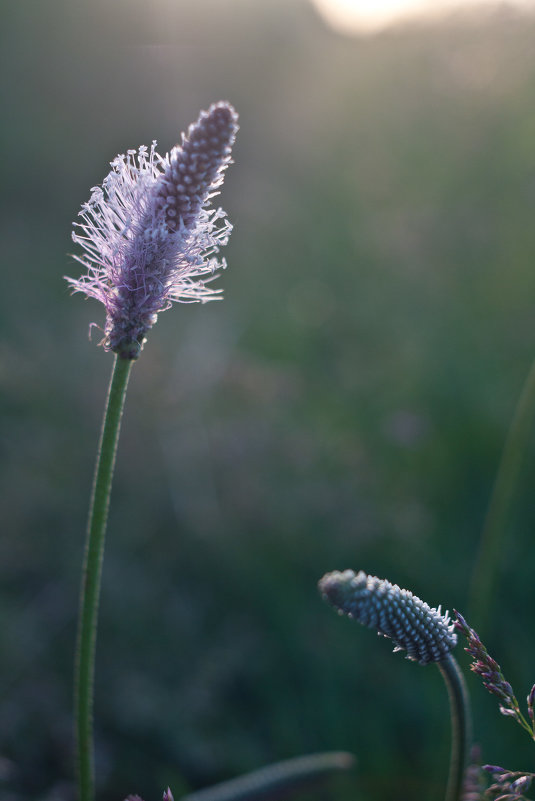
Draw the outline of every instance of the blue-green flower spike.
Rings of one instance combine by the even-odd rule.
[[[457,638],[448,613],[442,615],[440,607],[434,609],[407,590],[401,588],[397,585],[359,571],[346,570],[328,573],[321,579],[318,586],[323,598],[338,610],[339,614],[345,614],[370,628],[375,628],[379,634],[392,639],[395,645],[394,651],[406,650],[407,658],[423,665],[445,659],[456,644]]]

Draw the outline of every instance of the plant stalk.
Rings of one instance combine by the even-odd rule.
[[[450,768],[445,801],[460,801],[466,768],[468,763],[469,750],[471,745],[472,732],[470,706],[467,689],[460,669],[456,659],[449,653],[445,658],[437,663],[446,684],[449,698],[452,732],[452,742],[450,762]]]
[[[75,667],[75,714],[77,769],[79,801],[94,801],[94,757],[93,722],[94,667],[101,579],[109,501],[121,420],[128,381],[133,360],[116,356],[109,387],[99,445],[90,505],[80,597]]]
[[[275,801],[298,793],[302,795],[304,790],[324,785],[325,781],[338,772],[352,770],[356,761],[352,754],[345,752],[325,752],[294,758],[276,763],[244,775],[192,793],[182,797],[181,801]]]

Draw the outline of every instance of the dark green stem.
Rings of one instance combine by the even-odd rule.
[[[317,786],[337,772],[350,770],[356,764],[353,755],[346,752],[325,752],[295,758],[280,762],[208,788],[184,796],[180,801],[276,801],[293,793],[303,794],[303,789]]]
[[[535,409],[535,360],[531,367],[520,396],[506,440],[500,462],[480,542],[479,551],[471,585],[470,618],[481,635],[489,615],[493,584],[508,512],[518,476],[527,447]]]
[[[124,401],[131,367],[133,362],[116,356],[109,388],[98,451],[90,508],[81,588],[75,670],[75,707],[79,801],[93,801],[94,792],[93,693],[95,652],[101,578],[109,500]]]
[[[452,742],[449,775],[445,801],[460,801],[471,742],[471,719],[468,695],[463,676],[454,657],[450,654],[445,658],[437,663],[446,684],[449,697],[452,732]]]

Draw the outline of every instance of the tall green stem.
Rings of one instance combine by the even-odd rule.
[[[97,458],[90,508],[81,587],[75,671],[75,704],[79,801],[93,801],[94,795],[93,693],[96,638],[104,546],[110,494],[123,407],[132,361],[116,356],[111,378],[105,410]]]
[[[481,634],[488,618],[494,579],[509,508],[528,442],[535,411],[535,360],[524,384],[505,443],[493,489],[479,546],[479,551],[471,585],[470,606],[470,618]]]
[[[445,801],[460,801],[464,777],[468,759],[468,753],[471,743],[471,716],[468,695],[463,676],[453,655],[449,654],[444,659],[436,663],[441,672],[447,687],[449,697],[452,729],[452,743],[449,775]]]

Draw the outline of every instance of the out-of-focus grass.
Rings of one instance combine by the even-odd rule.
[[[303,3],[199,2],[52,3],[4,6],[3,189],[2,397],[4,530],[0,545],[0,754],[6,757],[2,796],[17,801],[69,795],[61,782],[71,774],[71,667],[83,534],[96,441],[111,359],[86,341],[88,323],[103,320],[97,305],[70,298],[60,276],[79,270],[68,258],[70,222],[115,153],[157,137],[164,151],[208,103],[226,97],[241,111],[242,128],[222,200],[237,228],[227,250],[224,303],[179,308],[162,316],[132,374],[111,509],[97,664],[96,717],[101,798],[112,800],[134,791],[153,799],[169,782],[176,794],[297,754],[328,749],[352,750],[358,756],[357,787],[347,786],[347,798],[441,797],[447,769],[448,741],[447,700],[437,672],[391,656],[388,644],[324,609],[314,585],[330,568],[362,568],[409,587],[431,604],[465,609],[468,582],[503,439],[534,350],[535,228],[534,22],[503,14],[475,22],[396,30],[364,40],[336,38]],[[529,455],[509,524],[488,643],[521,697],[533,683],[533,453]],[[476,682],[470,682],[485,760],[518,768],[530,760],[525,744]]]

